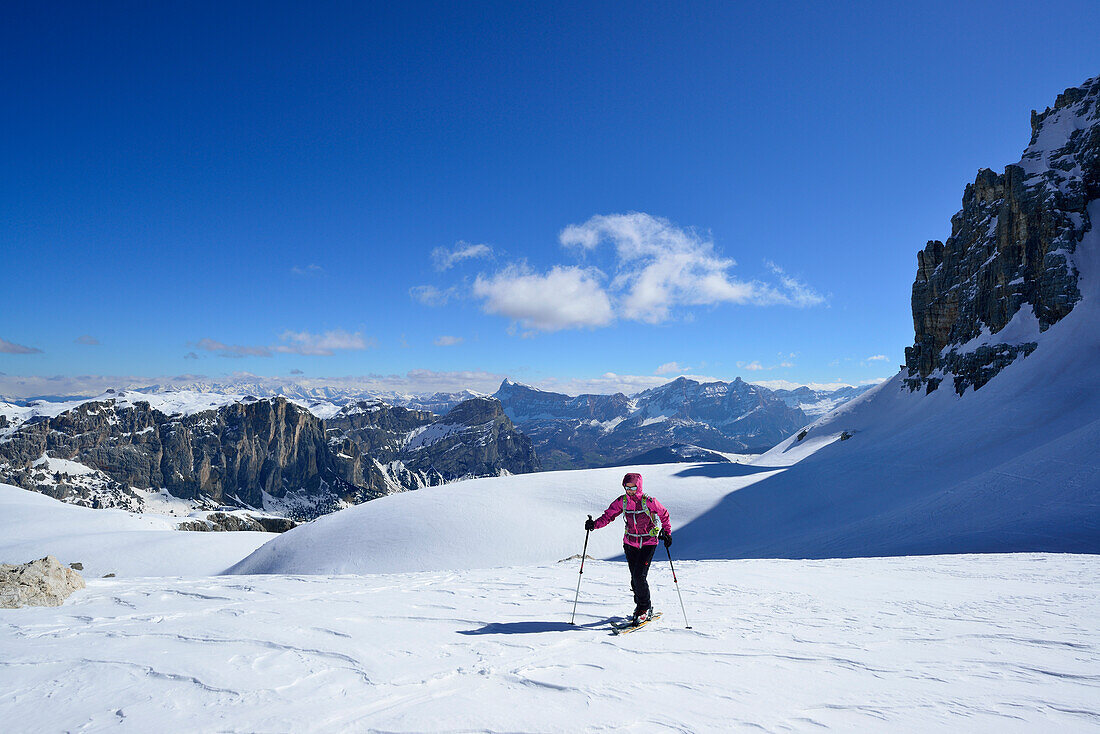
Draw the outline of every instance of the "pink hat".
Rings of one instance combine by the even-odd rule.
[[[625,475],[622,482],[624,486],[628,483],[633,482],[638,488],[640,493],[642,490],[642,477],[640,473],[630,472]]]

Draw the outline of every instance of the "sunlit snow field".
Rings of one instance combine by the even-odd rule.
[[[650,574],[662,619],[633,635],[611,636],[606,619],[629,610],[626,568],[615,562],[587,563],[575,628],[568,625],[577,575],[577,562],[472,571],[352,576],[241,576],[94,580],[60,608],[16,610],[0,613],[0,711],[8,731],[579,731],[817,731],[1082,731],[1100,729],[1098,564],[1092,556],[1034,554],[814,561],[706,561],[677,564],[692,630],[686,630],[666,562]]]

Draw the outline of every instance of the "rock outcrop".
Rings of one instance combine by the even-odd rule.
[[[12,609],[27,606],[60,606],[68,596],[77,590],[85,587],[85,582],[76,570],[63,566],[54,556],[48,556],[42,559],[22,564],[0,564],[0,608]]]
[[[535,472],[542,468],[530,438],[518,431],[498,400],[489,398],[477,398],[465,401],[454,408],[439,422],[430,425],[412,436],[402,455],[406,467],[429,476],[475,476],[480,472],[498,475]]]
[[[1032,139],[1019,164],[1007,166],[1002,175],[983,168],[965,190],[961,210],[952,217],[952,233],[946,242],[930,241],[918,255],[918,268],[912,295],[915,344],[905,350],[909,389],[934,390],[946,378],[960,395],[969,387],[980,388],[1007,365],[1036,349],[1036,337],[1069,313],[1081,298],[1073,258],[1078,243],[1091,226],[1085,204],[1100,195],[1100,80],[1099,76],[1058,96],[1054,107],[1032,115]]]

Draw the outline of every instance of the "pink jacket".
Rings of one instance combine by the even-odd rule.
[[[671,533],[670,519],[667,509],[653,497],[645,497],[645,509],[639,498],[633,497],[625,493],[614,500],[603,514],[594,523],[596,529],[603,528],[621,514],[625,515],[626,529],[623,540],[624,544],[639,548],[645,545],[656,545],[658,541],[655,525],[651,515],[655,514],[665,532]],[[639,489],[636,494],[641,495],[642,491],[641,476],[635,475]]]

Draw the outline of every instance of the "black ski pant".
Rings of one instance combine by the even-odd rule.
[[[631,576],[631,588],[633,592],[636,612],[648,610],[651,606],[651,597],[647,577],[650,564],[657,546],[653,545],[643,545],[640,549],[624,543],[624,550]]]

